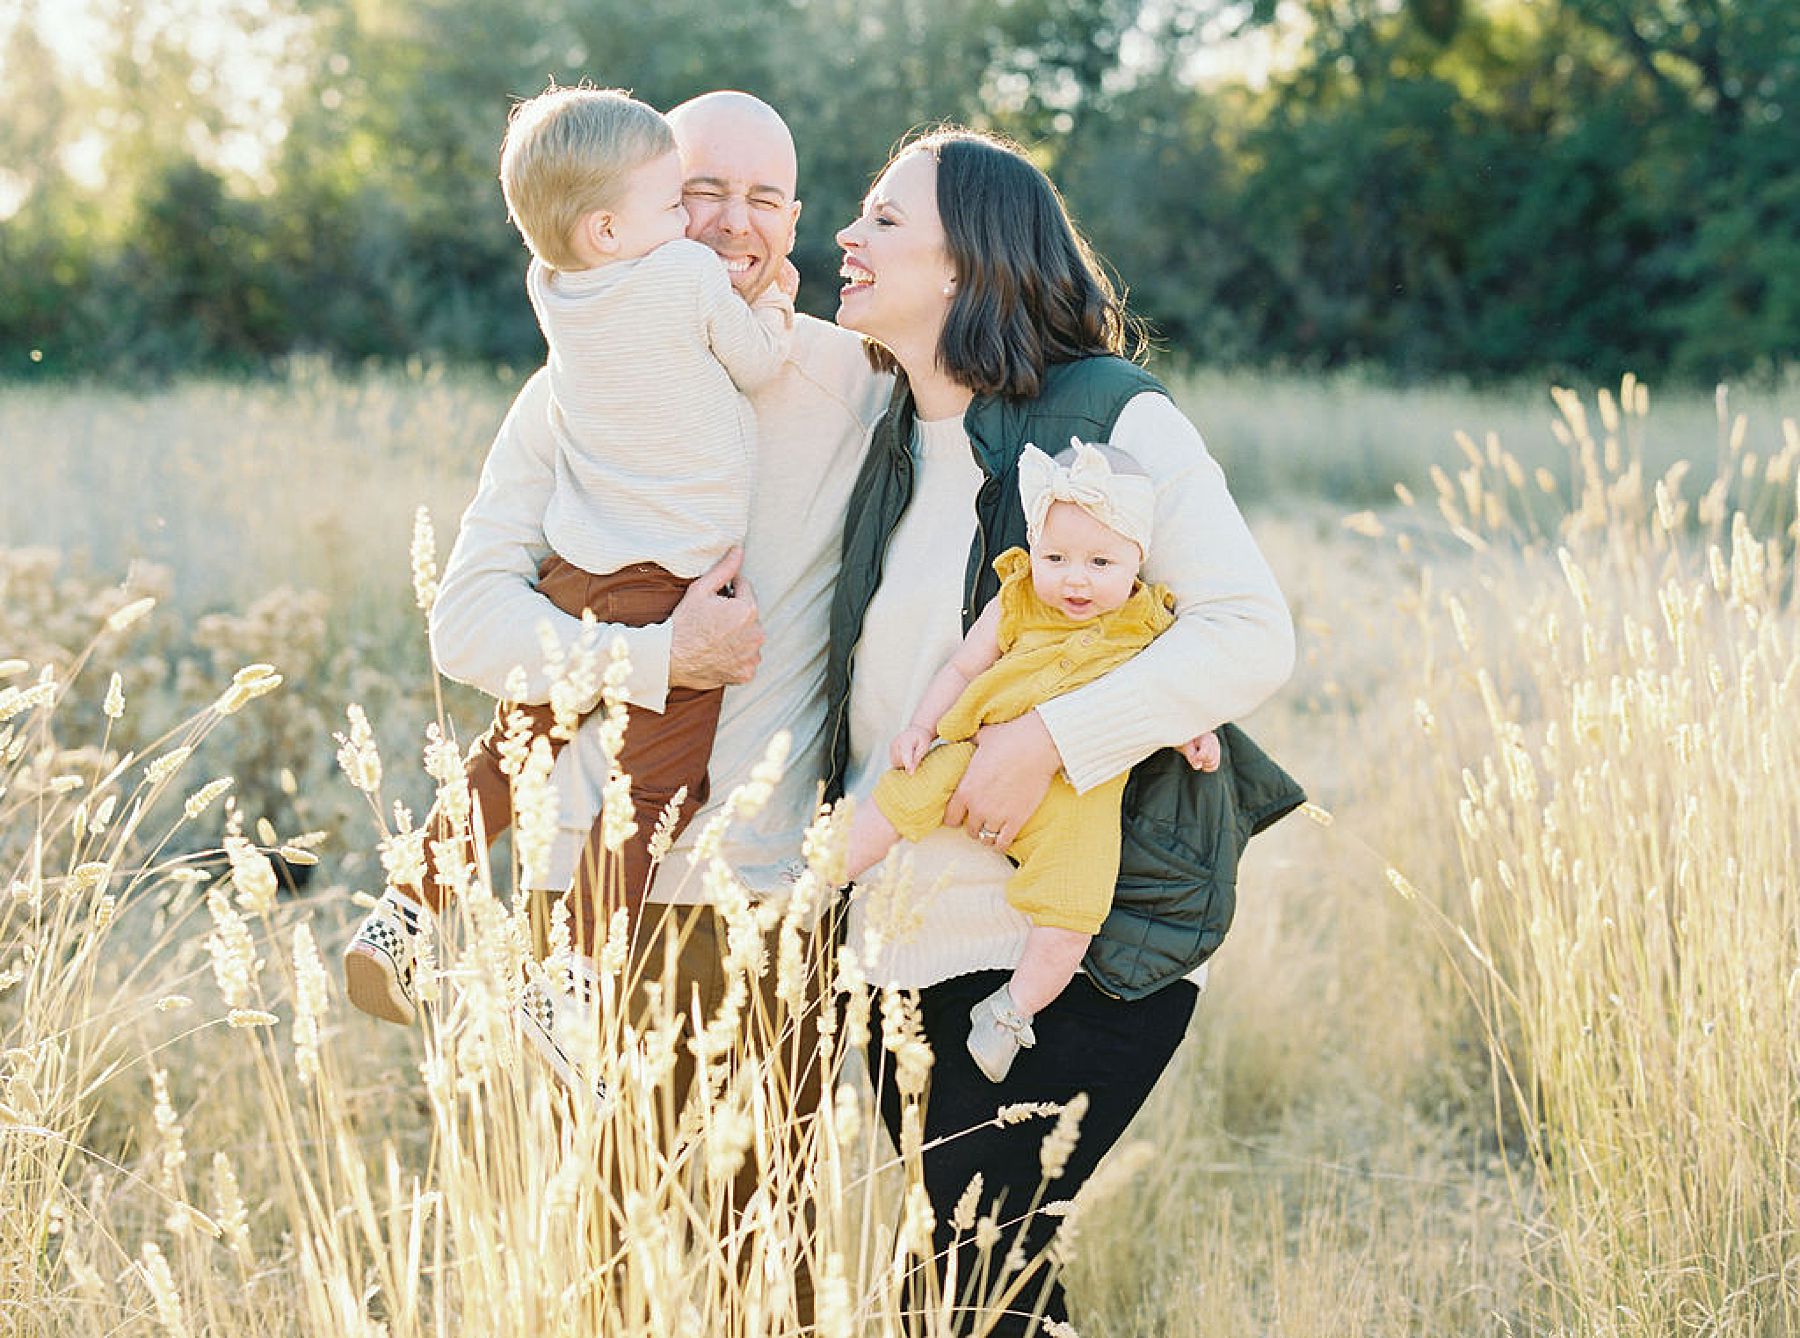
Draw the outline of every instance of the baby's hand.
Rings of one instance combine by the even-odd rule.
[[[909,726],[893,739],[890,751],[890,762],[893,767],[913,773],[933,742],[935,736],[932,732],[917,726]]]
[[[1217,770],[1221,763],[1221,748],[1218,735],[1210,731],[1181,745],[1180,750],[1194,770],[1210,773]]]
[[[775,280],[775,286],[791,300],[797,300],[800,277],[797,269],[789,259],[783,258],[778,268]]]

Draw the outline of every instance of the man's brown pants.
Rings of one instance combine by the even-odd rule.
[[[695,1090],[699,1067],[687,1039],[719,1012],[730,988],[726,921],[711,906],[648,903],[627,963],[626,1019],[639,1033],[648,1030],[668,1008],[688,1020],[668,1083],[668,1102],[654,1136],[665,1153],[694,1132],[682,1114]],[[821,1106],[823,1074],[819,1051],[819,1009],[834,1006],[836,909],[825,915],[811,933],[801,1011],[792,1014],[777,996],[774,971],[753,982],[731,1063],[767,1064],[770,1113],[786,1124],[787,1146],[766,1145],[785,1188],[792,1190],[800,1158],[810,1155],[811,1125]],[[757,1148],[751,1150],[731,1184],[728,1217],[740,1212],[756,1192],[770,1189]],[[796,1258],[792,1279],[797,1313],[803,1325],[812,1323],[816,1286],[805,1254]],[[548,952],[549,893],[540,893],[531,906],[538,955]],[[598,1253],[612,1258],[624,1223],[616,1215],[606,1216]],[[671,970],[666,945],[671,937],[675,946]],[[801,1215],[811,1218],[809,1205],[800,1205]],[[614,1184],[613,1201],[623,1198]]]

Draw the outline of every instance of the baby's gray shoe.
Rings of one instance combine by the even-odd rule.
[[[1008,987],[1004,986],[976,1004],[970,1011],[971,1028],[966,1046],[977,1065],[990,1082],[998,1083],[1004,1080],[1019,1050],[1033,1047],[1036,1041],[1030,1018],[1017,1009]]]

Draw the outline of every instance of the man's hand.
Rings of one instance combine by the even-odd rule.
[[[735,547],[709,570],[696,578],[670,616],[669,687],[708,689],[749,681],[758,666],[764,637],[758,618],[757,607],[748,582],[737,578],[743,559],[742,547]]]
[[[1193,770],[1209,773],[1218,770],[1222,759],[1221,745],[1217,734],[1210,731],[1180,745],[1180,750]]]
[[[1063,764],[1047,726],[1034,710],[1012,721],[982,727],[976,735],[977,749],[947,807],[943,824],[948,827],[962,826],[976,839],[1004,852],[1046,795],[1051,782]]]

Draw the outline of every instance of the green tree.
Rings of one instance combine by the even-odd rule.
[[[30,22],[1,20],[0,219],[0,369],[66,371],[248,364],[300,349],[357,360],[426,356],[528,365],[543,349],[519,282],[525,257],[496,185],[498,147],[510,105],[555,81],[626,85],[661,107],[717,86],[763,95],[788,115],[801,151],[803,306],[830,311],[838,256],[833,239],[900,135],[944,118],[1015,133],[1058,178],[1074,211],[1173,350],[1212,360],[1381,364],[1409,374],[1638,371],[1706,377],[1783,365],[1800,345],[1800,10],[1791,0],[1216,0],[755,0],[721,9],[707,0],[239,0],[165,0],[110,8],[97,72],[60,68]],[[232,170],[226,150],[256,114],[194,34],[167,20],[203,10],[218,21],[286,36],[266,76],[287,95],[280,148],[260,172]],[[1261,85],[1188,82],[1188,58],[1231,25],[1282,24],[1293,54]],[[68,167],[95,134],[105,145],[98,188]]]

